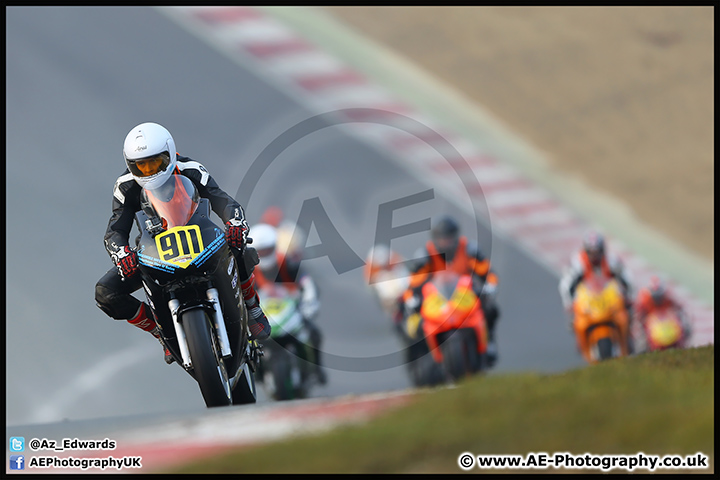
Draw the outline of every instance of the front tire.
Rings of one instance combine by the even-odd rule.
[[[449,332],[440,346],[443,357],[443,364],[449,381],[457,381],[473,373],[479,363],[477,348],[474,339],[464,330],[455,330]]]
[[[302,398],[302,390],[300,387],[302,380],[302,374],[299,363],[299,359],[293,345],[289,344],[284,346],[279,346],[272,359],[271,370],[274,379],[275,389],[274,396],[276,400],[281,401]]]
[[[210,325],[210,321],[205,311],[199,308],[184,312],[181,319],[184,328],[195,378],[198,383],[207,407],[226,406],[232,404],[232,396],[228,376],[214,335]]]
[[[613,342],[611,338],[606,337],[601,339],[597,341],[598,356],[600,361],[607,360],[613,357]]]
[[[416,359],[413,366],[413,383],[419,387],[431,387],[443,384],[445,382],[445,378],[442,365],[438,364],[429,352],[426,354]]]

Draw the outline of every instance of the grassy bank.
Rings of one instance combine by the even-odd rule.
[[[428,391],[418,395],[410,406],[383,415],[363,425],[346,426],[321,435],[285,441],[235,452],[186,466],[174,473],[458,473],[458,456],[464,452],[479,454],[526,455],[530,452],[568,452],[574,455],[597,454],[691,455],[701,451],[710,458],[710,469],[684,471],[688,473],[707,473],[714,470],[714,346],[646,354],[552,375],[536,374],[514,374],[480,377],[462,382],[458,387]],[[539,473],[558,472],[550,468],[529,471]],[[576,472],[600,472],[596,470],[572,470]],[[475,468],[471,472],[480,473],[488,471]],[[508,473],[518,473],[522,470],[503,470]],[[634,472],[646,473],[650,470],[639,469]]]

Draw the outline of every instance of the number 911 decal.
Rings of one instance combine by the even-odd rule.
[[[186,268],[203,250],[202,237],[199,226],[195,225],[174,227],[160,234],[155,237],[156,245],[160,259],[166,262],[174,264],[181,268]]]

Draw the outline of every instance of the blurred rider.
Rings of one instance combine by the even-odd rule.
[[[255,290],[253,272],[246,269],[243,259],[249,229],[241,205],[221,189],[202,164],[177,154],[174,140],[169,131],[159,124],[150,122],[137,125],[127,134],[123,147],[123,156],[127,168],[116,181],[113,189],[112,212],[104,238],[105,247],[114,265],[96,284],[95,293],[96,305],[111,318],[126,321],[160,339],[158,329],[150,306],[131,295],[142,286],[138,263],[138,253],[130,247],[129,238],[136,212],[141,211],[141,192],[143,187],[151,188],[162,185],[173,175],[182,175],[190,179],[196,186],[201,197],[209,199],[213,210],[225,223],[225,238],[237,260],[243,298],[248,310],[251,338],[262,340],[269,337],[271,328],[265,315],[260,307],[259,298]],[[165,362],[170,364],[174,361],[169,350],[165,347]]]
[[[656,311],[670,309],[674,311],[681,323],[683,332],[683,338],[688,339],[691,333],[691,328],[686,314],[682,306],[673,296],[668,289],[665,283],[657,276],[652,276],[648,286],[639,290],[634,311],[634,319],[642,328],[643,336],[645,331],[645,322],[648,315]]]
[[[622,262],[617,256],[606,254],[605,237],[599,232],[592,230],[584,235],[582,248],[573,255],[570,267],[564,274],[560,281],[559,288],[563,305],[568,314],[572,314],[572,305],[576,289],[582,280],[593,273],[599,274],[608,279],[613,278],[619,281],[623,290],[623,294],[626,300],[626,306],[631,306],[631,284]]]
[[[406,267],[402,256],[389,248],[387,244],[378,244],[371,249],[367,256],[363,272],[365,278],[381,308],[390,316],[396,329],[401,329],[401,324],[403,313],[403,307],[402,296],[409,284],[409,273]]]
[[[306,233],[292,221],[286,219],[282,210],[278,207],[273,205],[267,208],[263,213],[260,219],[259,223],[267,224],[276,228],[277,238],[277,251],[286,257],[291,258],[300,263],[307,238]]]
[[[260,291],[271,283],[280,283],[292,293],[299,295],[299,302],[298,307],[304,323],[310,335],[310,347],[315,358],[313,362],[316,366],[316,372],[320,383],[324,385],[327,381],[325,372],[321,362],[321,354],[322,334],[315,321],[319,311],[320,304],[317,286],[311,276],[301,269],[301,258],[295,255],[287,255],[278,249],[278,231],[276,227],[265,223],[261,223],[253,226],[251,230],[253,245],[257,251],[260,260],[255,273],[255,277],[258,288]]]
[[[406,315],[419,312],[422,296],[422,286],[431,279],[434,272],[449,269],[458,274],[470,274],[473,278],[473,288],[480,299],[488,331],[487,361],[491,367],[496,363],[498,356],[496,337],[496,326],[500,315],[496,299],[496,292],[498,284],[498,277],[491,269],[489,259],[485,258],[476,244],[460,234],[460,227],[456,220],[447,214],[437,220],[431,230],[431,238],[415,256],[418,260],[411,269],[410,285],[403,298]]]
[[[402,264],[403,260],[402,256],[392,250],[385,245],[381,244],[374,247],[369,253],[367,257],[367,261],[363,269],[364,277],[369,283],[373,283],[382,280],[383,274],[394,271],[393,269]]]
[[[617,256],[606,253],[605,237],[597,231],[591,230],[584,235],[582,248],[575,253],[571,259],[571,264],[560,280],[559,289],[563,305],[570,320],[569,324],[571,331],[574,331],[573,325],[574,321],[573,309],[573,303],[576,290],[581,281],[593,274],[598,274],[607,279],[614,278],[619,282],[629,316],[632,308],[632,286],[628,275],[621,260]],[[628,345],[632,353],[632,338],[628,338]]]

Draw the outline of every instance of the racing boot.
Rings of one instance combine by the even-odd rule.
[[[155,321],[147,314],[151,311],[147,305],[143,302],[142,302],[135,316],[131,319],[127,320],[129,323],[141,329],[150,333],[160,341],[160,335]],[[169,350],[163,345],[164,349],[165,363],[170,364],[174,362],[173,357]]]
[[[632,319],[634,318],[633,307],[632,303],[628,301],[626,305],[628,321],[627,334],[627,341],[628,355],[634,355],[636,350],[635,349],[635,341],[633,333],[632,324]]]
[[[497,357],[498,355],[497,350],[497,346],[495,341],[489,339],[486,350],[486,355],[487,365],[490,369],[494,366],[497,361]]]
[[[271,327],[266,316],[262,310],[259,303],[259,297],[254,287],[254,274],[251,274],[250,278],[241,284],[243,298],[248,311],[249,321],[250,338],[254,340],[266,340],[271,335]]]
[[[164,349],[164,357],[165,363],[169,365],[173,363],[174,359],[170,351],[167,347],[165,347],[161,339],[159,330],[160,329],[156,328],[154,330],[150,332],[154,337],[159,340]]]
[[[318,362],[317,367],[316,374],[320,385],[326,385],[327,383],[327,376],[324,368]]]
[[[493,368],[497,361],[498,357],[498,352],[495,333],[498,316],[498,312],[497,308],[494,304],[492,307],[485,310],[485,316],[487,324],[487,337],[486,359],[488,368]]]
[[[310,347],[313,357],[313,362],[316,368],[315,369],[316,377],[319,384],[324,385],[327,383],[327,376],[321,362],[321,352],[320,348],[322,340],[322,335],[318,327],[312,320],[304,319],[305,324],[309,331],[310,341],[311,345]]]

